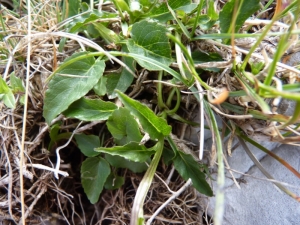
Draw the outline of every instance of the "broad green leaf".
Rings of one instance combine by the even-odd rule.
[[[150,58],[157,60],[166,65],[170,65],[172,61],[171,56],[171,49],[170,44],[166,35],[168,31],[165,27],[155,22],[151,22],[143,20],[143,21],[136,23],[132,26],[132,39],[127,42],[127,45],[129,52],[141,55]],[[143,67],[149,70],[160,70],[160,68],[146,62],[142,60],[136,59],[139,64]]]
[[[124,183],[125,181],[124,177],[115,175],[116,174],[111,173],[108,177],[105,183],[105,189],[111,190],[115,190],[120,188]]]
[[[6,83],[3,79],[1,75],[0,77],[0,94],[7,94],[8,93],[10,89]]]
[[[116,92],[115,94],[116,86],[119,86],[117,85],[122,84],[122,82],[119,82],[122,80],[121,75],[120,73],[111,73],[107,76],[104,76],[108,79],[107,80],[106,86],[107,92],[109,99],[112,99],[116,97]]]
[[[107,89],[108,97],[109,99],[113,99],[117,97],[115,91],[117,89],[123,92],[125,92],[132,83],[134,77],[126,68],[122,68],[122,70],[121,74],[111,74],[108,76],[107,77]],[[127,57],[123,57],[122,60],[128,67],[130,70],[135,71],[136,64],[134,59]],[[122,48],[122,52],[129,52],[125,44]]]
[[[16,103],[12,90],[11,90],[3,79],[4,78],[0,77],[0,100],[2,100],[5,105],[9,108],[14,109],[16,104]]]
[[[171,131],[171,126],[168,125],[165,119],[159,117],[155,115],[155,113],[150,109],[149,108],[138,101],[132,99],[127,96],[119,91],[117,91],[118,96],[127,109],[128,108],[131,112],[133,114],[137,117],[143,128],[150,136],[151,139],[154,140],[158,139],[162,136],[167,136]]]
[[[83,121],[84,121],[107,120],[108,118],[117,107],[114,103],[110,102],[106,102],[100,99],[91,99],[85,98],[83,97],[71,104],[67,110],[62,113],[66,116],[66,117],[79,119]]]
[[[166,165],[171,165],[169,164],[173,163],[173,160],[175,156],[175,152],[170,149],[166,148],[164,148],[163,151],[162,155],[163,161]]]
[[[107,91],[106,87],[107,81],[107,77],[102,76],[99,80],[97,84],[93,87],[94,92],[98,95],[100,96],[104,96],[105,95]]]
[[[197,62],[197,64],[214,61],[223,61],[222,55],[221,57],[218,53],[209,53],[209,54],[201,52],[196,50],[192,53],[192,57],[194,61],[195,65]]]
[[[88,93],[98,81],[102,75],[105,67],[105,63],[99,57],[96,61],[92,56],[81,57],[88,53],[82,52],[84,53],[77,53],[70,57],[55,71],[54,76],[51,80],[49,84],[48,90],[46,91],[44,103],[44,111],[43,115],[45,118],[47,123],[50,124],[53,119],[59,114],[64,111],[74,102],[82,97]],[[75,57],[80,57],[80,60],[79,60]]]
[[[88,157],[93,157],[99,155],[99,152],[94,151],[95,148],[100,146],[100,140],[98,136],[94,135],[76,134],[75,133],[74,137],[78,145],[78,147],[83,154]]]
[[[125,108],[120,108],[117,110],[115,110],[109,118],[106,124],[107,124],[108,129],[114,138],[117,145],[124,145],[132,141],[135,142],[140,142],[142,138],[142,136],[140,132],[138,124],[132,115],[131,115],[129,110]]]
[[[9,92],[2,97],[3,103],[9,108],[14,109],[16,105],[15,97],[14,96],[11,90],[9,90]]]
[[[140,173],[146,171],[148,167],[147,166],[145,162],[137,162],[131,161],[122,157],[115,155],[106,154],[105,157],[105,158],[110,164],[112,166],[116,168],[126,168],[130,170],[135,173]],[[147,159],[146,161],[148,161]],[[149,158],[150,160],[150,157]]]
[[[68,18],[79,14],[79,11],[81,0],[68,0],[68,4],[66,0],[65,2],[66,10],[67,15],[66,19],[68,16]]]
[[[149,157],[155,153],[154,147],[150,149],[147,149],[143,146],[136,142],[131,142],[123,146],[116,146],[109,148],[102,147],[96,148],[95,147],[95,151],[109,154],[115,156],[115,155],[123,157],[126,159],[136,162],[145,162]]]
[[[206,63],[206,62],[210,62],[215,61],[213,62],[219,61],[223,61],[223,58],[217,53],[211,53],[207,54],[199,51],[195,51],[192,53],[192,57],[193,59],[195,64]],[[206,70],[215,72],[219,72],[220,70],[219,68],[215,68],[211,67],[213,68],[207,68],[203,70]]]
[[[125,53],[124,55],[128,56],[129,57],[134,58],[135,60],[139,59],[149,63],[152,65],[156,66],[161,70],[163,70],[170,74],[175,78],[178,80],[179,80],[184,83],[184,84],[188,86],[192,85],[192,82],[189,80],[184,80],[181,75],[174,70],[159,61],[154,59],[148,58],[144,56],[132,53]]]
[[[100,157],[91,157],[93,158],[88,158],[82,163],[81,170],[81,179],[82,185],[87,196],[91,203],[93,204],[97,202],[102,191],[105,183],[111,171],[110,166],[106,160]]]
[[[25,92],[25,88],[24,87],[21,79],[15,76],[15,75],[14,71],[11,75],[10,73],[10,84],[13,92],[16,93],[20,92],[24,93]]]
[[[193,185],[199,192],[208,196],[212,196],[213,194],[211,187],[209,185],[205,179],[205,174],[200,170],[200,166],[198,163],[191,155],[178,151],[176,157],[172,160],[174,160],[174,166],[175,168],[184,179],[187,180],[191,178]]]
[[[168,3],[170,7],[174,10],[180,8],[180,7],[192,4],[191,0],[169,0]],[[167,13],[169,12],[167,5],[164,2],[157,7],[153,8],[152,12],[151,10],[151,15],[157,15]]]
[[[239,1],[238,6],[241,9],[236,13],[238,13],[236,21],[235,26],[234,28],[231,28],[232,24],[232,20],[234,15],[234,11],[235,5],[238,0],[229,0],[224,6],[219,16],[220,23],[221,33],[226,33],[237,32],[248,18],[258,10],[260,9],[260,0],[253,0],[249,1],[243,0],[245,1]]]

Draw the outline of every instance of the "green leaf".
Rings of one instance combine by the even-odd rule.
[[[239,1],[238,6],[241,9],[236,13],[238,13],[236,21],[235,26],[234,28],[231,28],[233,16],[235,5],[237,0],[229,0],[224,6],[219,16],[220,23],[221,33],[226,33],[237,32],[248,18],[258,10],[260,9],[260,0],[253,0],[249,1],[243,0],[245,1]],[[233,29],[235,30],[230,30]]]
[[[120,188],[124,183],[125,181],[124,177],[118,176],[112,173],[108,176],[108,177],[105,183],[105,189],[111,190],[115,190]]]
[[[107,91],[106,86],[107,81],[107,77],[102,76],[99,80],[97,84],[93,87],[94,92],[98,95],[100,96],[104,96],[105,95]]]
[[[207,15],[210,17],[211,21],[215,21],[217,20],[219,16],[218,12],[215,11],[215,1],[213,0],[209,0],[208,6],[208,10]]]
[[[130,10],[129,7],[126,1],[124,0],[112,0],[112,1],[115,5],[115,6],[121,10],[123,12],[127,11],[129,14]]]
[[[118,43],[120,40],[119,36],[113,31],[110,29],[109,29],[102,24],[98,22],[93,22],[92,24],[97,31],[99,32],[100,36],[104,39],[107,44],[116,43]]]
[[[94,151],[95,148],[100,146],[100,140],[98,136],[94,135],[76,134],[75,133],[74,137],[78,145],[78,147],[83,154],[88,157],[93,157],[99,155],[99,152]]]
[[[211,187],[209,185],[205,179],[205,174],[200,170],[200,166],[198,163],[191,155],[178,151],[176,156],[174,159],[174,166],[175,168],[184,179],[187,180],[191,178],[193,185],[199,192],[208,196],[212,196],[213,194]]]
[[[84,121],[107,120],[109,117],[117,107],[114,103],[110,102],[106,102],[100,99],[91,99],[85,98],[83,97],[71,104],[67,110],[62,113],[66,116],[66,117],[79,119],[83,121]]]
[[[51,140],[52,141],[56,141],[58,136],[61,124],[60,120],[59,122],[58,122],[54,124],[50,127],[50,135],[49,133]]]
[[[7,94],[10,90],[10,89],[6,83],[3,79],[1,75],[0,80],[0,94]]]
[[[223,61],[222,55],[221,57],[218,53],[209,53],[209,54],[201,52],[197,50],[192,53],[192,57],[194,61],[194,63],[198,63],[197,64],[214,61]]]
[[[174,70],[159,61],[158,61],[154,59],[148,58],[145,56],[140,55],[132,53],[126,53],[122,55],[134,58],[136,60],[142,60],[149,63],[150,64],[158,67],[160,70],[164,70],[165,71],[171,75],[178,80],[179,80],[184,83],[184,84],[188,86],[192,85],[192,83],[194,83],[189,80],[187,80],[183,79],[181,75]]]
[[[13,109],[15,108],[16,103],[12,90],[11,90],[3,79],[4,78],[0,77],[0,98],[6,106],[7,107]]]
[[[132,161],[137,162],[145,162],[149,157],[155,153],[154,147],[149,149],[147,149],[143,146],[136,142],[131,142],[123,146],[116,146],[109,148],[102,147],[96,148],[95,147],[95,151],[110,154],[116,156],[114,155],[120,156]]]
[[[131,115],[129,110],[125,108],[118,108],[120,109],[114,111],[107,121],[107,125],[108,129],[114,138],[117,145],[124,145],[132,141],[135,142],[140,142],[142,138],[142,136],[140,132],[138,124],[132,115]]]
[[[191,3],[192,5],[191,0],[179,0],[181,1],[175,0],[169,0],[168,2],[169,6],[173,9],[177,9],[183,6],[190,5]],[[157,7],[154,8],[151,12],[152,15],[157,15],[167,13],[169,12],[167,5],[164,2]]]
[[[66,10],[67,14],[68,12],[67,17],[69,18],[71,17],[79,14],[79,11],[81,0],[68,0],[68,3],[65,2],[66,7],[69,7]]]
[[[72,56],[65,61],[58,69],[54,74],[55,75],[52,79],[49,84],[49,89],[46,91],[44,103],[44,110],[43,115],[45,118],[47,123],[50,124],[53,119],[59,114],[65,110],[74,102],[82,97],[88,93],[98,81],[102,75],[105,67],[105,62],[99,59],[95,60],[94,57],[90,56],[82,57],[88,53],[84,52],[82,53],[77,53]],[[80,60],[77,59],[79,56]]]
[[[117,155],[113,155],[107,154],[106,153],[105,158],[110,164],[112,166],[116,168],[126,168],[130,170],[135,173],[141,173],[147,170],[148,167],[147,166],[145,162],[137,162],[131,161]],[[146,161],[148,161],[147,159]]]
[[[123,92],[125,92],[132,83],[134,76],[125,68],[123,68],[121,74],[111,74],[106,78],[108,79],[107,84],[108,99],[113,99],[117,97],[115,91],[117,89]],[[123,57],[122,60],[128,67],[130,70],[135,71],[136,64],[134,59],[127,57]],[[122,48],[122,52],[129,52],[125,44]]]
[[[101,193],[103,189],[103,187],[111,171],[108,162],[104,159],[100,157],[91,157],[93,158],[88,158],[82,163],[81,170],[81,179],[82,185],[87,196],[91,203],[93,204],[97,202]]]
[[[60,134],[59,133],[62,122],[60,121],[59,121],[57,122],[50,127],[50,131],[49,136],[50,134],[50,140],[51,138],[49,145],[48,144],[48,149],[50,152],[53,146],[54,146],[56,142],[60,140],[61,136],[63,135],[67,136],[66,134],[68,133]]]
[[[154,112],[146,106],[139,102],[130,98],[124,94],[119,91],[117,91],[118,96],[122,102],[125,106],[127,108],[131,111],[131,113],[137,117],[143,128],[150,136],[151,139],[154,140],[158,139],[162,136],[166,136],[170,134],[171,130],[171,126],[168,125],[165,119],[156,116]]]
[[[223,61],[223,58],[217,53],[209,53],[209,54],[201,52],[196,50],[192,53],[192,57],[194,61],[195,64],[199,64],[209,62],[215,61],[213,62],[219,61]],[[206,70],[215,72],[219,72],[221,70],[218,68],[207,68],[203,70]]]
[[[173,160],[175,156],[175,152],[170,149],[166,148],[164,148],[163,151],[162,155],[163,161],[166,165],[171,165],[169,164],[173,163]]]
[[[251,69],[251,71],[253,75],[257,75],[263,68],[265,65],[265,63],[263,62],[252,62],[254,63],[250,63]]]
[[[176,15],[173,9],[172,10],[172,6],[171,8],[167,2],[167,4],[168,8],[174,19],[175,19],[181,30],[190,41],[190,39],[191,37],[189,32],[186,27]]]
[[[143,21],[136,23],[132,26],[132,39],[127,42],[127,45],[129,52],[141,55],[150,58],[154,59],[168,66],[172,63],[171,54],[171,49],[170,44],[166,35],[168,31],[165,27],[155,22],[151,22],[143,20]],[[143,67],[149,70],[160,70],[160,68],[146,62],[142,60],[136,59],[139,64]]]
[[[164,3],[158,7],[154,8],[153,9],[148,15],[147,13],[147,17],[153,18],[155,20],[160,22],[161,23],[165,23],[173,18],[171,14],[168,9],[167,5]],[[186,13],[187,14],[191,13],[198,5],[197,3],[191,3],[191,1],[178,1],[174,0],[176,1],[168,1],[169,6],[174,10],[176,11],[180,10]]]
[[[2,97],[2,99],[5,105],[9,108],[14,109],[16,105],[15,97],[14,96],[11,90],[9,92]]]
[[[101,13],[97,12],[96,13],[96,9],[89,14],[86,13],[73,19],[70,25],[71,27],[69,31],[70,33],[74,33],[80,30],[81,30],[81,28],[85,29],[87,25],[88,24],[93,21],[97,20],[97,19],[101,18]]]
[[[15,75],[14,71],[11,75],[10,73],[10,84],[13,92],[16,93],[20,92],[25,93],[25,89],[24,87],[21,79],[15,76]]]

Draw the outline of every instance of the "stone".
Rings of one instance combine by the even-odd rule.
[[[252,166],[246,173],[254,177],[237,175],[244,181],[240,185],[241,189],[238,189],[227,174],[226,182],[227,186],[225,190],[225,208],[223,225],[249,225],[258,224],[271,225],[275,224],[286,225],[295,225],[300,224],[300,203],[281,191],[272,183],[268,181],[253,178],[253,177],[265,179],[267,179],[256,166]],[[287,183],[296,187],[297,188],[286,187],[300,197],[300,179],[273,158],[268,155],[259,160],[266,170],[277,180]],[[274,153],[286,161],[298,171],[300,171],[300,148],[295,146],[285,145],[281,145],[273,150]],[[233,166],[231,167],[242,168],[245,164],[246,158],[234,159],[232,156],[232,161],[228,162]],[[208,215],[212,216],[214,212],[214,198],[210,198],[208,204]],[[212,185],[216,186],[216,182]],[[244,155],[241,153],[235,153],[238,154]]]

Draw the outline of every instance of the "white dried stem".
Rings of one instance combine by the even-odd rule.
[[[78,127],[83,123],[81,121],[76,128],[72,133],[72,134],[68,140],[64,145],[57,148],[56,150],[57,162],[55,168],[54,175],[57,180],[59,178],[58,175],[61,161],[59,151],[64,148],[68,146],[72,139],[75,134],[76,132],[77,134],[77,131]]]
[[[155,218],[161,211],[163,209],[172,201],[175,199],[191,185],[192,183],[191,179],[188,179],[188,180],[178,191],[174,192],[173,193],[169,198],[169,199],[162,204],[154,213],[148,220],[146,224],[147,225],[151,225],[152,222]]]

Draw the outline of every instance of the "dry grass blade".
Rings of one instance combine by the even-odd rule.
[[[147,105],[158,117],[163,117],[181,140],[185,135],[188,124],[200,123],[200,131],[196,133],[199,149],[191,144],[176,143],[180,152],[193,156],[194,160],[212,167],[217,163],[219,167],[215,224],[221,224],[224,210],[224,161],[229,170],[229,166],[223,153],[223,140],[228,140],[228,153],[232,148],[232,143],[239,127],[245,136],[239,140],[249,155],[266,176],[288,194],[299,201],[299,197],[285,189],[282,183],[275,181],[248,151],[244,142],[252,138],[300,146],[299,114],[300,110],[299,31],[297,25],[300,0],[287,1],[293,6],[273,7],[284,1],[260,1],[262,8],[253,15],[253,19],[247,19],[238,31],[231,32],[238,23],[238,4],[247,1],[235,1],[234,13],[228,33],[221,33],[221,13],[225,5],[234,1],[199,1],[198,5],[192,4],[179,9],[165,8],[172,18],[166,22],[163,16],[154,11],[166,3],[158,0],[152,5],[146,1],[123,1],[127,4],[118,5],[121,1],[99,1],[96,6],[92,0],[89,5],[82,1],[74,11],[72,1],[52,1],[48,0],[14,1],[1,1],[0,30],[0,71],[3,82],[13,91],[13,79],[18,80],[23,88],[12,93],[16,104],[7,105],[0,92],[0,175],[1,214],[0,223],[25,224],[130,224],[133,200],[142,180],[141,174],[135,174],[126,169],[109,165],[113,179],[111,188],[106,182],[98,203],[92,205],[82,187],[81,166],[87,156],[82,153],[75,136],[81,134],[97,137],[104,148],[117,145],[116,140],[106,125],[107,120],[93,121],[68,118],[64,112],[47,125],[43,116],[44,98],[50,79],[55,76],[58,68],[74,53],[88,51],[88,55],[104,62],[105,70],[97,84],[84,97],[90,100],[99,100],[119,106],[118,100],[112,98],[114,91],[127,82],[124,92],[132,98]],[[191,180],[185,182],[171,165],[168,153],[171,144],[162,138],[163,161],[159,161],[153,181],[148,183],[149,193],[142,191],[145,197],[144,214],[148,224],[162,225],[167,224],[202,224],[203,204],[198,202],[202,199],[191,185]],[[170,59],[169,65],[161,63],[167,56],[156,58],[157,52],[151,51],[139,43],[133,31],[136,24],[147,21],[144,16],[155,18],[153,24],[163,27],[163,35]],[[300,174],[285,161],[270,152],[266,152],[279,161],[299,178]],[[205,149],[205,126],[212,134],[210,150]],[[210,168],[205,165],[198,165],[205,177],[209,177]],[[124,184],[118,190],[114,189],[117,178],[123,178]],[[142,143],[146,149],[158,140],[148,140]],[[194,122],[190,122],[195,107],[199,115]],[[94,28],[93,24],[100,24],[104,31]],[[145,68],[138,62],[149,63],[149,68]],[[70,78],[70,74],[62,72],[61,76]],[[224,121],[221,129],[218,117]],[[106,160],[107,155],[101,152],[101,157]],[[286,113],[287,109],[294,109],[293,113]],[[144,127],[138,127],[143,136]],[[138,5],[135,10],[129,7]],[[76,78],[83,78],[79,73]],[[200,155],[195,156],[198,149]]]

